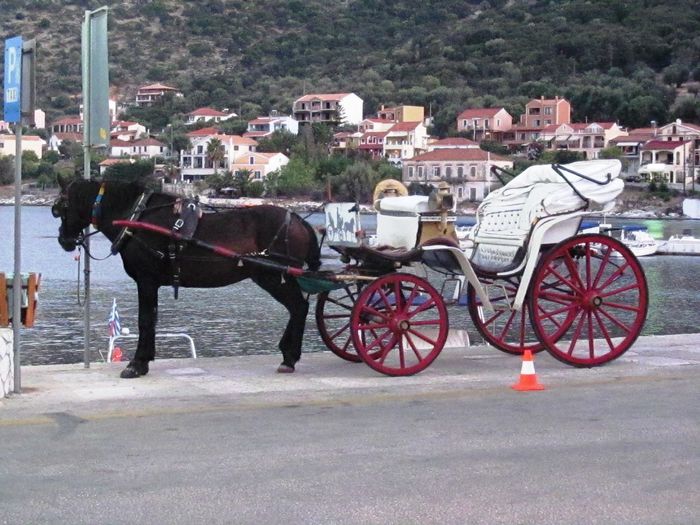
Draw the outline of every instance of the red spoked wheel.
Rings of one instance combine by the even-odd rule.
[[[494,309],[493,313],[486,310],[471,283],[468,284],[467,293],[468,310],[471,318],[478,331],[487,343],[504,352],[520,356],[526,349],[536,353],[546,348],[537,337],[532,328],[529,311],[529,306],[526,300],[520,310],[513,310],[512,305],[522,277],[517,275],[508,277],[480,280]]]
[[[568,364],[579,367],[598,366],[614,360],[625,352],[639,336],[645,322],[648,308],[648,287],[642,267],[631,251],[619,241],[604,235],[591,234],[573,237],[561,242],[543,256],[533,276],[530,293],[530,309],[535,332],[554,357]]]
[[[360,283],[350,283],[339,289],[323,292],[318,294],[315,313],[316,321],[320,336],[327,347],[335,354],[345,360],[353,362],[361,362],[362,358],[357,353],[351,337],[350,321],[353,308],[360,294],[361,288]]]
[[[379,278],[364,288],[357,301],[351,317],[351,333],[357,352],[370,367],[386,375],[403,376],[415,374],[429,366],[439,354],[447,339],[449,328],[447,308],[440,294],[425,280],[414,275],[402,273],[393,273]]]

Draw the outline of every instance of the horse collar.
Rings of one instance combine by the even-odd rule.
[[[94,229],[99,229],[98,226],[99,219],[102,211],[101,204],[105,191],[105,183],[103,182],[100,187],[94,203],[93,202],[91,217],[91,224],[96,228]]]

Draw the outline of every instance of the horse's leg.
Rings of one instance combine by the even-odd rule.
[[[290,317],[279,344],[280,349],[283,355],[283,362],[278,368],[278,372],[293,372],[295,364],[300,360],[303,336],[309,304],[305,298],[295,278],[289,277],[282,278],[280,273],[261,272],[252,276],[253,280],[286,308],[289,313]]]
[[[155,331],[157,320],[158,298],[158,285],[152,282],[145,282],[141,280],[137,282],[139,309],[138,318],[139,336],[137,348],[134,356],[125,369],[121,373],[120,378],[135,378],[147,374],[149,370],[149,362],[155,359]]]

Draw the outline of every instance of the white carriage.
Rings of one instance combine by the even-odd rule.
[[[610,209],[623,187],[618,160],[596,160],[569,164],[532,166],[487,196],[478,209],[469,256],[459,248],[450,219],[451,198],[442,191],[431,197],[389,196],[377,199],[377,246],[357,243],[332,244],[347,265],[345,271],[359,277],[320,294],[315,315],[321,336],[329,349],[345,359],[365,362],[378,371],[390,375],[409,375],[423,370],[438,356],[449,332],[448,311],[441,294],[425,278],[400,270],[406,266],[422,264],[448,277],[463,276],[468,284],[465,291],[470,316],[480,333],[492,345],[511,354],[547,349],[555,358],[574,366],[595,367],[617,358],[628,349],[641,332],[648,308],[648,292],[644,273],[637,259],[620,241],[601,234],[577,234],[582,216]]]

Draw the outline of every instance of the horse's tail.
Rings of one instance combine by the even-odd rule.
[[[320,247],[316,232],[312,226],[307,221],[300,217],[302,223],[309,233],[309,248],[305,260],[308,266],[309,270],[314,271],[318,270],[321,266]]]

